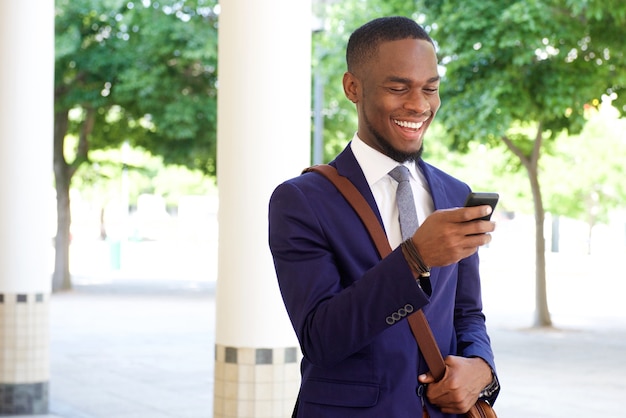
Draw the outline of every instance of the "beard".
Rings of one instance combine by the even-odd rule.
[[[392,146],[390,142],[377,131],[371,124],[365,113],[364,114],[364,118],[366,125],[375,138],[383,153],[394,160],[400,163],[411,162],[417,162],[421,158],[423,151],[423,142],[418,151],[409,153],[398,150]]]

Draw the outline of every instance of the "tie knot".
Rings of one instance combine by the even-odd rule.
[[[396,167],[388,173],[391,177],[399,183],[404,181],[408,181],[410,177],[410,174],[408,168],[402,165]]]

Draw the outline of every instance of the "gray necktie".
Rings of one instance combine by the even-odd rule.
[[[415,207],[415,203],[411,187],[409,182],[410,174],[408,168],[404,166],[398,166],[389,172],[389,175],[398,182],[398,186],[396,194],[396,199],[399,212],[399,218],[402,237],[402,241],[409,239],[414,233],[418,227],[418,220]]]

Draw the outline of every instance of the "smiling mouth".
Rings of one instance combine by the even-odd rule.
[[[418,130],[421,128],[425,121],[419,122],[413,122],[397,120],[394,119],[393,122],[400,127],[409,129]]]

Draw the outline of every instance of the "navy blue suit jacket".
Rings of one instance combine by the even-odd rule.
[[[446,267],[431,270],[432,297],[425,294],[418,286],[399,248],[382,260],[358,216],[334,185],[318,173],[305,173],[278,186],[271,197],[269,209],[269,242],[283,299],[304,355],[301,366],[302,378],[299,399],[298,417],[376,417],[421,417],[423,399],[417,395],[417,375],[428,371],[405,318],[407,311],[423,308],[443,355],[477,356],[486,360],[495,372],[493,356],[482,310],[478,258],[477,254]],[[436,210],[461,206],[470,190],[468,186],[428,164],[419,162],[429,185]],[[331,164],[357,187],[381,220],[375,201],[361,169],[349,146]],[[426,402],[431,418],[447,416]]]

